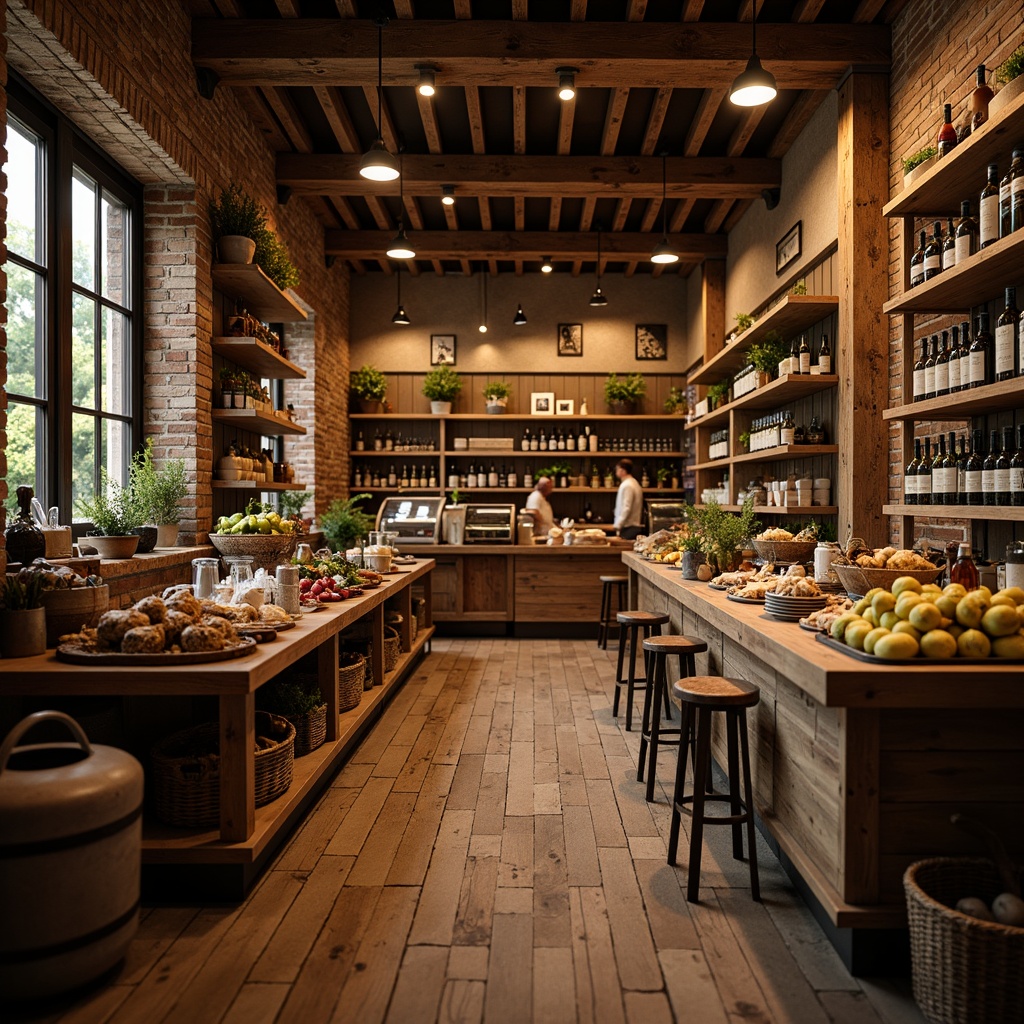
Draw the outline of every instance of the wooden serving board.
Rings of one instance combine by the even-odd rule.
[[[157,666],[182,665],[226,661],[246,656],[257,648],[257,641],[243,636],[236,645],[218,651],[204,652],[165,652],[157,654],[125,654],[118,652],[87,651],[72,645],[60,645],[55,649],[58,660],[74,664],[91,665],[134,665]]]
[[[947,659],[931,659],[920,656],[908,659],[884,659],[850,647],[846,644],[823,633],[816,633],[814,640],[858,660],[869,663],[881,665],[892,665],[905,664],[910,665],[935,664],[939,665],[960,664],[976,665],[981,664],[994,664],[1005,665],[1024,664],[1024,659],[997,658],[993,657],[981,658],[972,658],[958,657]]]

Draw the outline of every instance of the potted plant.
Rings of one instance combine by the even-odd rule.
[[[486,410],[488,414],[502,414],[506,412],[509,398],[512,392],[511,386],[503,380],[498,381],[488,381],[483,390],[483,394],[486,404]]]
[[[779,364],[788,357],[781,335],[776,331],[769,331],[761,341],[754,343],[749,350],[750,361],[758,372],[757,386],[762,387],[766,385],[777,375]]]
[[[379,413],[382,409],[388,386],[385,374],[369,364],[364,364],[359,370],[352,374],[351,383],[351,390],[356,396],[359,411],[365,413]]]
[[[990,118],[1024,90],[1024,46],[1020,46],[997,68],[996,79],[1003,86],[993,97],[989,104],[989,114]]]
[[[361,493],[345,499],[335,499],[320,516],[320,525],[332,550],[343,552],[368,533],[375,525],[374,518],[356,506],[360,502],[371,497],[370,493]]]
[[[256,703],[257,709],[281,716],[291,722],[296,731],[295,744],[295,757],[302,757],[321,746],[326,740],[326,704],[314,677],[291,679],[281,676],[257,691]]]
[[[935,162],[937,155],[937,150],[932,144],[922,148],[902,161],[904,177],[904,187],[908,186],[917,178],[926,172]]]
[[[691,508],[687,512],[689,527],[689,532],[680,538],[677,542],[682,554],[680,562],[682,578],[688,580],[696,580],[699,566],[705,563],[706,559],[703,549],[703,540],[698,528],[698,510]]]
[[[755,320],[752,315],[745,313],[736,313],[734,317],[738,334],[741,334],[750,328],[754,324]]]
[[[728,380],[723,380],[708,387],[707,394],[709,412],[712,411],[720,405],[727,401],[731,382]]]
[[[461,377],[448,364],[443,364],[436,367],[426,374],[422,388],[422,394],[431,401],[431,413],[443,415],[451,413],[452,403],[459,393],[462,387]]]
[[[638,404],[645,395],[646,385],[643,375],[638,372],[631,373],[620,378],[614,371],[606,379],[604,386],[604,396],[610,410],[614,414],[630,414],[635,412]]]
[[[743,503],[741,514],[737,515],[724,511],[716,501],[710,501],[696,511],[699,524],[699,533],[702,539],[702,549],[713,572],[719,573],[731,570],[736,564],[739,544],[756,533],[758,523],[753,514],[753,501],[749,498]]]
[[[153,547],[167,548],[176,546],[181,516],[180,503],[188,494],[188,485],[184,460],[177,459],[165,461],[160,469],[155,465],[152,453],[152,439],[149,438],[142,452],[134,457],[131,469],[131,487],[145,511],[147,525],[151,524],[157,529]],[[144,553],[145,549],[140,543],[139,551]]]
[[[146,511],[130,485],[125,487],[110,479],[104,470],[102,477],[103,491],[90,500],[81,499],[75,505],[85,518],[91,521],[99,534],[90,534],[89,541],[103,559],[130,559],[136,552],[141,538],[132,531],[145,524]]]
[[[807,288],[805,278],[799,278],[793,286],[791,294],[795,296],[803,296],[807,295]]]
[[[750,437],[750,431],[748,430],[740,433],[739,438],[740,445],[745,451],[749,451]]]
[[[666,481],[671,478],[672,471],[671,467],[660,467],[657,471],[656,475],[659,488],[666,488]]]
[[[218,200],[210,203],[210,213],[214,237],[218,247],[219,258],[222,263],[239,264],[252,264],[261,232],[265,231],[266,217],[264,208],[236,184],[231,184],[227,189],[223,190]]]
[[[16,576],[7,576],[0,590],[1,605],[0,610],[0,656],[7,658],[28,657],[44,654],[46,650],[45,612],[42,591],[43,577],[40,572],[24,580]]]
[[[288,249],[273,231],[265,226],[255,236],[255,247],[253,260],[281,291],[296,287],[299,282],[299,272],[290,259]]]
[[[685,414],[688,408],[688,404],[684,390],[680,388],[673,386],[663,405],[664,412],[670,415],[680,415]]]

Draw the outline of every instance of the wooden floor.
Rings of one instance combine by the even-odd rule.
[[[728,829],[707,829],[700,904],[684,900],[685,871],[666,866],[669,808],[663,786],[650,806],[634,776],[638,741],[609,715],[614,659],[586,641],[434,640],[434,648],[242,906],[148,909],[126,963],[113,981],[70,1004],[18,1018],[77,1024],[319,1024],[329,1022],[626,1022],[906,1024],[923,1021],[903,983],[852,980],[764,844],[759,846],[763,905],[750,900],[747,864],[731,860]],[[658,783],[668,783],[675,752],[664,751]]]

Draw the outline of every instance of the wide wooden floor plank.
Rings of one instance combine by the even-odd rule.
[[[248,983],[242,987],[226,1014],[222,1019],[221,1024],[274,1024],[281,1007],[289,992],[289,986],[284,984]]]
[[[666,949],[659,953],[669,999],[679,1021],[698,1021],[702,1024],[728,1024],[729,1019],[703,952],[696,950]]]
[[[440,1011],[438,1017],[438,1024],[479,1024],[483,1019],[486,984],[482,981],[451,980],[447,982],[443,993]]]
[[[663,982],[631,857],[627,849],[617,848],[599,849],[599,856],[608,914],[615,950],[616,961],[623,987],[630,990],[655,991],[662,988]]]
[[[589,988],[591,1003],[585,1014],[581,1007],[581,1018],[593,1019],[596,1024],[624,1024],[623,989],[619,974],[612,937],[604,889],[599,887],[589,887],[576,890],[580,897],[583,928],[582,937],[589,968]],[[574,939],[574,955],[580,946]],[[573,935],[580,934],[577,928]]]
[[[441,999],[446,982],[445,971],[448,951],[444,947],[415,946],[406,948],[386,1017],[387,1024],[432,1024],[437,1018]]]
[[[371,778],[367,782],[348,811],[324,852],[334,856],[357,855],[370,832],[392,788],[393,780],[389,778]]]
[[[572,949],[566,948],[535,948],[533,966],[533,1009],[532,1024],[562,1024],[574,1020],[576,1013],[576,998],[574,981]]]
[[[863,991],[834,991],[817,993],[830,1021],[834,1024],[885,1024]]]
[[[501,835],[504,830],[507,777],[506,773],[490,772],[485,770],[481,776],[474,827],[474,832],[480,834]]]
[[[663,857],[656,860],[634,859],[634,866],[643,899],[647,917],[656,948],[660,951],[668,949],[700,949],[700,941],[674,869],[669,867]]]
[[[463,883],[452,939],[452,944],[467,946],[484,946],[490,943],[495,894],[498,878],[499,858],[495,856],[481,857],[469,856],[466,861]]]
[[[420,897],[410,937],[410,944],[450,945],[461,893],[464,872],[472,826],[473,811],[448,811],[443,818]]]
[[[601,884],[601,877],[594,829],[590,808],[586,806],[566,806],[562,808],[567,872],[567,881],[569,886],[597,886]]]
[[[534,820],[534,867],[533,878],[534,900],[533,914],[534,922],[534,946],[569,948],[571,941],[565,847],[562,816],[558,815],[537,815]]]
[[[506,818],[502,836],[501,856],[499,870],[499,885],[505,887],[533,887],[534,848],[534,820],[532,816]]]
[[[488,1024],[522,1024],[530,1019],[533,997],[532,965],[533,961],[533,922],[528,915],[504,914],[494,916],[490,963],[486,992],[484,1020]]]
[[[381,811],[359,853],[346,881],[346,885],[383,885],[391,868],[416,802],[417,794],[409,792],[392,792],[388,796]]]

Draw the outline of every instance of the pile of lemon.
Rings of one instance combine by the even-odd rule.
[[[852,610],[838,617],[831,626],[831,636],[853,648],[887,660],[908,659],[920,655],[927,659],[944,660],[959,656],[967,658],[1024,658],[1024,589],[1012,586],[994,594],[984,585],[969,592],[960,584],[950,584],[943,589],[935,584],[923,585],[911,576],[895,579],[890,590],[874,588],[858,601]]]

